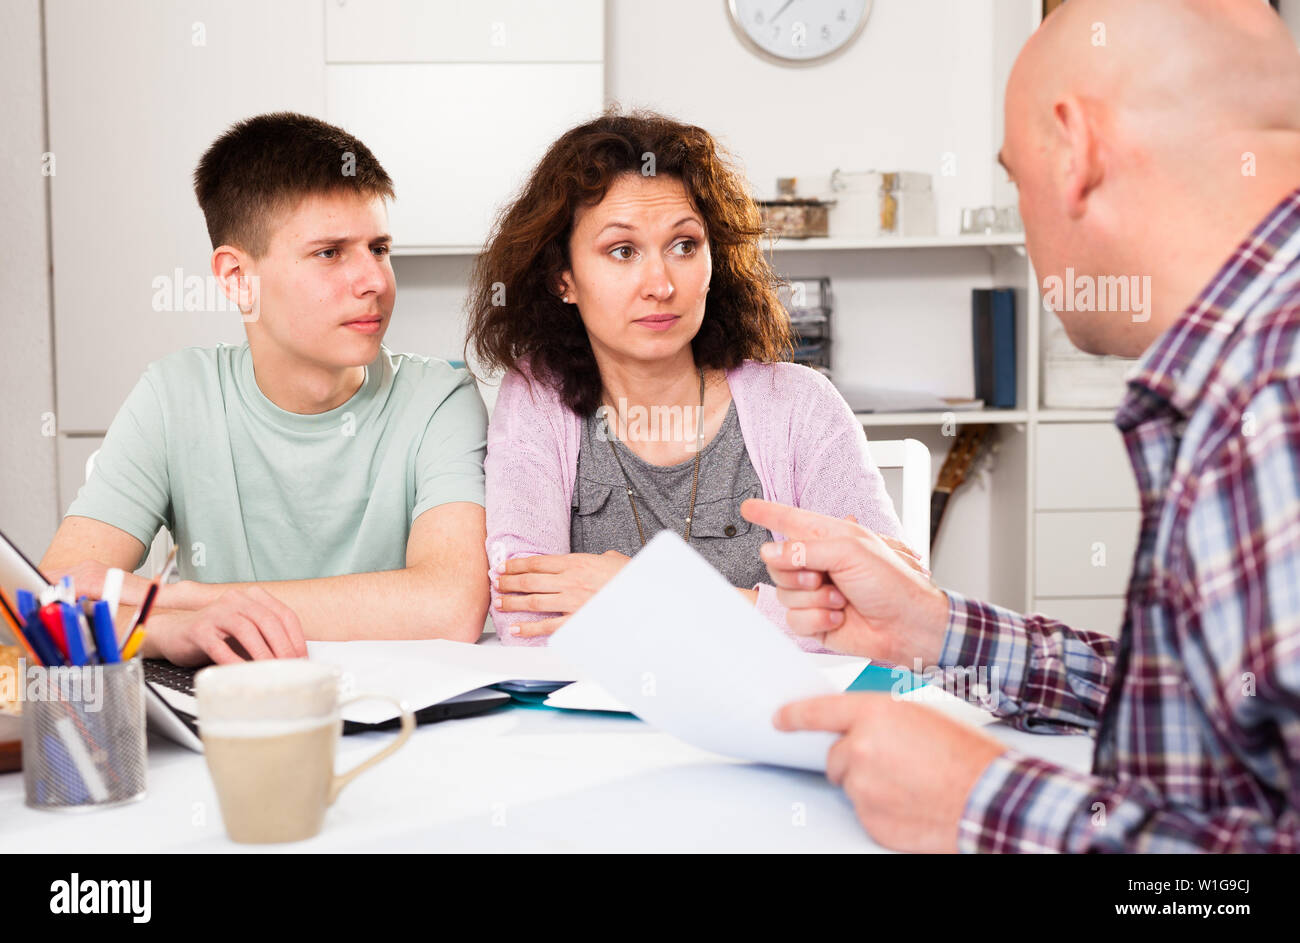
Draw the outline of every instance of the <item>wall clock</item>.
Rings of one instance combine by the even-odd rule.
[[[817,64],[832,58],[853,43],[865,26],[872,8],[872,0],[727,0],[727,10],[733,28],[751,50],[772,61],[786,65]]]

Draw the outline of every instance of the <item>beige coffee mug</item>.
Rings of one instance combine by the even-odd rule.
[[[300,841],[320,833],[326,811],[345,785],[401,747],[409,738],[415,726],[414,715],[402,701],[381,694],[358,694],[340,702],[340,671],[337,667],[301,659],[258,661],[203,669],[195,677],[199,732],[229,838],[239,843],[274,843]],[[390,701],[401,711],[401,729],[394,741],[344,774],[335,774],[335,749],[343,728],[339,708],[355,701],[373,698]]]

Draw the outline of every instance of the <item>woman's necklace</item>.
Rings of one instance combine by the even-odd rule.
[[[697,425],[697,441],[692,489],[688,511],[685,521],[684,539],[689,542],[694,508],[696,500],[703,443],[703,416],[705,381],[703,368],[700,368],[700,404]],[[633,512],[642,548],[646,544],[642,523],[639,517],[630,480],[622,463],[614,444],[614,436],[609,430],[607,417],[605,423],[608,443],[626,483],[626,492]]]

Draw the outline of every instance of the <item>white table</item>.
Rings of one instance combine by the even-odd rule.
[[[631,717],[511,707],[480,716],[419,727],[406,747],[347,787],[328,813],[322,834],[306,842],[274,846],[240,846],[226,839],[216,798],[202,756],[150,735],[148,795],[142,802],[88,814],[42,812],[25,807],[21,773],[0,774],[0,852],[225,852],[253,850],[307,852],[369,851],[474,852],[817,851],[866,852],[883,850],[866,836],[845,796],[820,774],[744,764],[695,749]],[[1016,749],[1083,771],[1091,765],[1092,739],[1086,736],[1034,736],[997,724],[984,728]],[[339,769],[378,749],[392,734],[370,733],[342,738]]]

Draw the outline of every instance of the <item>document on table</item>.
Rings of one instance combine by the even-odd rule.
[[[999,719],[990,711],[969,700],[958,697],[938,685],[926,684],[897,695],[899,700],[924,704],[968,726],[979,727],[995,722]],[[544,703],[548,706],[566,710],[618,712],[629,713],[629,709],[598,684],[588,680],[581,680],[562,687],[549,695]],[[868,663],[868,659],[843,656],[805,654],[803,657],[813,662],[839,692],[846,691]]]
[[[697,747],[730,756],[769,764],[822,771],[835,735],[823,732],[780,732],[771,723],[778,708],[793,700],[836,693],[835,685],[799,651],[786,635],[742,598],[710,564],[672,532],[662,531],[554,634],[548,647],[644,720]]]
[[[563,687],[548,696],[544,704],[561,709],[616,712],[630,713],[629,709],[598,684],[589,680],[580,680]],[[869,662],[868,658],[802,653],[800,657],[814,665],[827,679],[837,692],[845,692]]]
[[[366,692],[398,697],[417,710],[479,688],[512,680],[569,682],[581,676],[559,656],[543,648],[508,648],[495,644],[472,644],[441,640],[308,642],[308,658],[340,667],[345,695]],[[342,710],[343,719],[372,725],[397,717],[400,713],[389,702],[370,700],[350,704]]]

